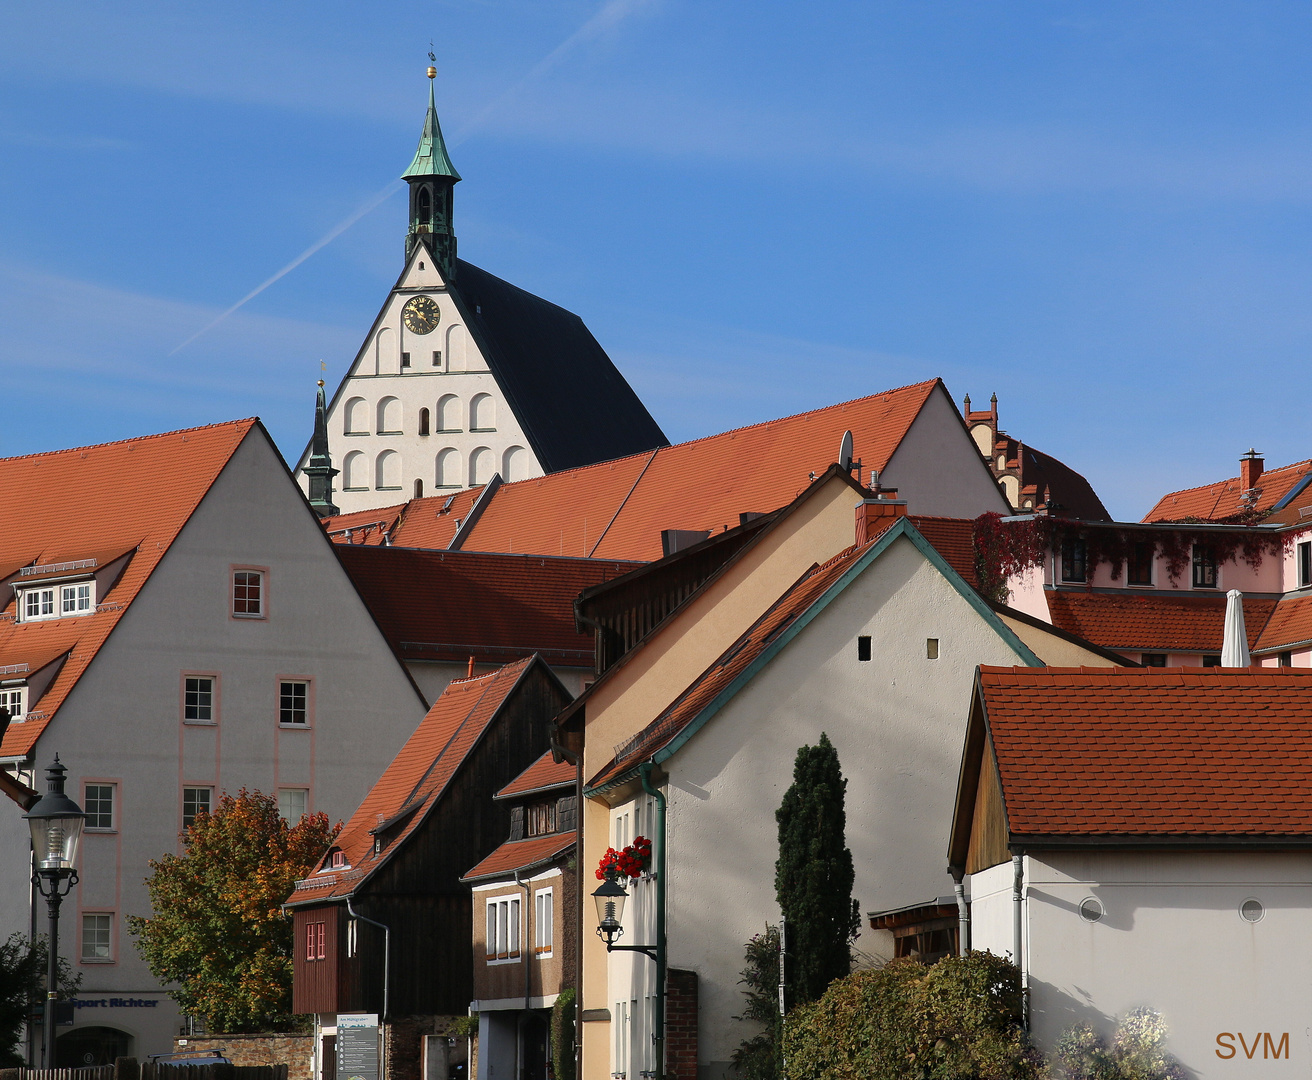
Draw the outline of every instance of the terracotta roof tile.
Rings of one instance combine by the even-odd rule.
[[[575,781],[575,767],[566,762],[555,762],[552,751],[548,751],[504,788],[497,792],[495,798],[506,798],[523,795],[552,788],[573,785]]]
[[[401,546],[423,548],[448,548],[460,526],[467,521],[471,510],[485,489],[481,486],[447,494],[413,500],[405,506],[390,541]]]
[[[1221,652],[1226,596],[1181,595],[1158,591],[1135,594],[1101,593],[1070,590],[1055,590],[1045,593],[1053,625],[1108,649],[1172,652]],[[1271,599],[1247,598],[1243,601],[1246,630],[1250,648],[1254,648],[1277,602]]]
[[[1194,520],[1222,522],[1250,515],[1261,517],[1268,513],[1312,472],[1312,459],[1266,471],[1258,479],[1256,489],[1259,497],[1249,505],[1241,501],[1244,493],[1239,476],[1201,486],[1169,493],[1161,498],[1142,520],[1148,522]]]
[[[973,588],[978,588],[973,535],[974,521],[967,519],[910,515],[910,519],[917,529],[953,569]]]
[[[512,874],[516,871],[538,866],[561,856],[573,847],[578,836],[574,831],[505,842],[460,879],[466,882]]]
[[[15,624],[13,590],[0,594],[0,655],[4,665],[27,663],[32,672],[55,656],[67,653],[69,657],[40,701],[30,703],[26,721],[11,724],[0,748],[0,756],[21,756],[30,753],[37,740],[237,448],[259,421],[248,419],[116,442],[0,460],[0,489],[5,495],[5,522],[0,534],[0,566],[10,575],[21,566],[76,560],[112,553],[135,552],[113,588],[98,598],[95,614]]]
[[[335,847],[344,854],[349,871],[322,871],[298,883],[287,904],[298,904],[348,895],[387,861],[439,801],[445,789],[534,658],[529,658],[478,676],[455,680],[449,684],[339,834]],[[373,854],[374,832],[379,824],[396,818],[405,810],[410,816],[397,822],[395,834],[387,837],[387,846],[377,855]]]
[[[772,511],[788,503],[808,484],[809,472],[821,473],[835,460],[843,431],[853,431],[855,451],[865,467],[883,470],[938,382],[934,380],[616,460],[501,486],[463,544],[465,550],[525,552],[653,561],[662,556],[660,533],[665,529],[718,530],[738,524],[740,513]],[[397,542],[414,546],[436,546],[414,538],[407,520],[401,524]]]
[[[466,660],[470,655],[485,663],[502,663],[538,652],[550,663],[590,666],[595,651],[591,635],[577,632],[572,601],[586,588],[622,575],[639,563],[371,546],[339,546],[336,550],[353,583],[396,652],[405,660]]]
[[[324,519],[322,523],[334,543],[357,545],[381,545],[392,532],[408,504],[397,505],[347,513]]]
[[[1012,834],[1040,836],[1161,836],[1312,835],[1312,757],[1305,750],[1312,738],[1312,672],[1287,669],[1078,669],[981,667],[979,677]]]
[[[1266,651],[1282,649],[1312,641],[1312,595],[1286,596],[1277,603],[1253,648],[1257,651]]]

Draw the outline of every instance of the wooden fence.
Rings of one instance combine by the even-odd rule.
[[[0,1080],[288,1080],[288,1066],[284,1064],[249,1066],[237,1066],[221,1062],[209,1064],[178,1064],[147,1061],[139,1063],[133,1058],[119,1058],[114,1065],[87,1068],[33,1069],[22,1068],[0,1069]]]

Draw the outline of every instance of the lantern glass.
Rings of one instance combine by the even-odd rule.
[[[74,870],[85,816],[78,813],[66,816],[44,817],[28,817],[37,870]]]
[[[599,925],[604,933],[607,929],[614,930],[620,926],[627,894],[623,887],[617,882],[611,873],[599,888],[592,894],[596,903]]]

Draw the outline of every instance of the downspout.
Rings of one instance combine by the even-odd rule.
[[[386,1022],[389,1015],[390,973],[390,928],[382,923],[360,915],[353,909],[351,896],[346,896],[346,907],[349,915],[353,918],[382,929],[384,933],[383,1011],[380,1020],[380,1032],[382,1023]],[[387,1076],[387,1063],[384,1059],[387,1041],[383,1038],[380,1056],[380,1076]]]
[[[516,1074],[522,1080],[525,1076],[525,1031],[529,1016],[531,992],[531,971],[529,966],[531,953],[528,947],[528,930],[530,926],[530,894],[528,882],[520,878],[520,869],[515,869],[514,874],[515,884],[523,890],[524,931],[520,936],[520,941],[524,967],[524,1006],[517,1027],[517,1057]]]
[[[651,784],[652,761],[640,766],[639,770],[644,791],[655,799],[657,820],[656,857],[657,866],[656,921],[656,982],[655,1015],[653,1021],[653,1039],[655,1048],[656,1080],[663,1080],[665,1073],[664,1051],[665,1045],[666,944],[666,840],[667,836],[666,801],[664,794]]]
[[[965,898],[964,889],[964,867],[950,865],[949,870],[954,882],[954,892],[958,913],[958,956],[965,956],[969,951],[970,921],[969,907]]]
[[[1026,969],[1024,963],[1025,958],[1022,953],[1023,921],[1024,859],[1023,854],[1015,854],[1012,859],[1014,872],[1013,891],[1013,959],[1019,970],[1022,996],[1022,1023],[1027,1032],[1029,1028],[1029,1016],[1028,1001],[1026,997],[1027,985]]]

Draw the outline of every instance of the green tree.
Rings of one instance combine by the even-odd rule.
[[[859,927],[858,904],[851,896],[854,880],[853,860],[845,839],[845,782],[835,748],[823,732],[818,746],[802,746],[796,755],[794,780],[777,812],[779,852],[776,868],[776,890],[781,911],[786,921],[786,1008],[818,999],[832,980],[845,976],[851,971],[851,946]]]
[[[762,934],[754,935],[745,947],[746,966],[741,973],[739,983],[744,986],[743,995],[746,1000],[742,1014],[733,1019],[755,1023],[761,1028],[759,1032],[741,1043],[731,1056],[741,1080],[777,1080],[780,1074],[781,1023],[778,994],[780,939],[778,926],[767,926]]]
[[[1069,1080],[1183,1080],[1187,1074],[1177,1060],[1165,1050],[1167,1028],[1161,1015],[1151,1008],[1141,1007],[1126,1014],[1119,1023],[1111,1047],[1089,1025],[1079,1025],[1064,1032],[1057,1044],[1054,1054],[1058,1074]]]
[[[292,960],[292,926],[280,909],[296,880],[305,876],[317,863],[340,830],[322,813],[307,816],[293,827],[280,817],[275,797],[243,789],[235,798],[225,793],[213,814],[201,814],[186,832],[182,856],[170,854],[149,863],[153,873],[147,880],[153,917],[128,919],[140,953],[157,980],[177,986],[169,993],[186,1014],[205,1017],[211,1031],[226,1033],[286,1030],[298,1026],[291,1012]]]
[[[0,944],[0,1067],[18,1067],[26,1064],[18,1049],[19,1039],[24,1022],[37,1011],[44,1002],[48,950],[46,938],[40,937],[31,942],[23,933],[15,933]],[[60,999],[68,999],[76,993],[81,983],[81,974],[74,977],[66,960],[60,956],[58,978]]]

